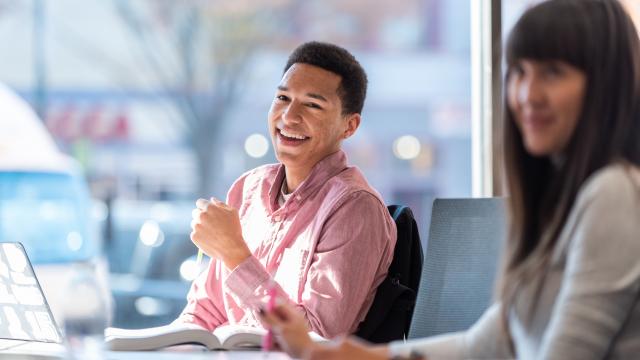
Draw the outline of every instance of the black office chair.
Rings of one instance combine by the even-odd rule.
[[[399,205],[389,205],[388,209],[396,224],[397,230],[397,240],[394,250],[394,256],[387,275],[376,291],[376,295],[370,309],[355,335],[361,338],[374,343],[385,343],[407,337],[419,284],[422,267],[423,254],[416,222],[410,208]]]
[[[421,338],[449,332],[466,330],[479,318],[492,302],[495,276],[505,235],[505,203],[501,197],[476,199],[435,199],[433,206],[429,238],[416,304],[409,333],[409,338]]]

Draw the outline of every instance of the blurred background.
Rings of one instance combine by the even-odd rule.
[[[300,43],[311,40],[334,42],[351,50],[367,70],[370,82],[361,128],[344,145],[351,164],[358,165],[388,204],[410,205],[419,221],[422,237],[425,242],[432,199],[436,197],[467,197],[471,195],[471,0],[389,0],[372,2],[364,0],[0,0],[0,90],[0,204],[0,241],[23,241],[55,313],[59,312],[60,303],[74,301],[70,287],[79,267],[88,270],[105,292],[113,326],[132,328],[160,325],[173,321],[185,304],[185,296],[195,273],[195,248],[189,240],[191,211],[197,197],[225,197],[229,185],[246,170],[276,161],[266,128],[266,116],[288,54]],[[523,9],[535,1],[503,0],[503,28],[508,29]]]

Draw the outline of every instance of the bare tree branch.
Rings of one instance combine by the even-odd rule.
[[[186,131],[186,141],[193,149],[198,162],[199,189],[197,195],[204,196],[210,195],[215,189],[213,173],[219,173],[220,161],[219,148],[221,127],[238,96],[247,65],[256,51],[269,35],[265,31],[270,20],[270,14],[256,6],[240,5],[231,6],[221,1],[147,1],[145,11],[137,11],[128,0],[114,0],[119,13],[139,43],[147,66],[151,68],[164,92],[172,99],[182,115]],[[174,49],[174,54],[163,54],[161,48]],[[153,22],[152,13],[157,15],[157,21]]]

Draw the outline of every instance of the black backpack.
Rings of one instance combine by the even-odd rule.
[[[396,224],[397,230],[397,241],[395,246],[393,259],[386,277],[378,288],[373,302],[366,316],[355,335],[370,342],[377,343],[385,343],[395,340],[407,338],[421,276],[423,260],[423,254],[416,221],[410,208],[399,205],[389,205],[388,209]]]

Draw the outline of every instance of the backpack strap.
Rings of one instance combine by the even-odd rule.
[[[397,221],[400,215],[406,207],[407,206],[399,205],[398,205],[392,215],[393,220],[396,221]]]

